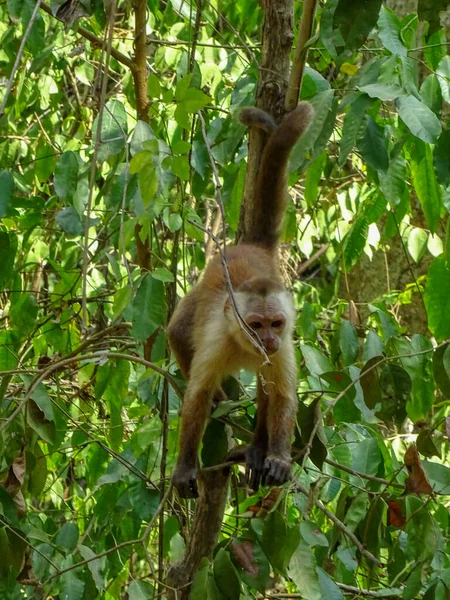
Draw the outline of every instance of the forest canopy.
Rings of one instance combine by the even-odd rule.
[[[303,598],[307,600],[354,598],[450,599],[450,444],[450,107],[450,2],[443,0],[323,0],[107,0],[8,0],[0,5],[0,596],[6,600],[33,599],[95,600]],[[252,182],[263,144],[238,121],[241,108],[258,104],[278,120],[302,99],[314,107],[314,121],[292,151],[288,169],[289,199],[283,230],[279,264],[296,306],[295,346],[298,371],[298,407],[291,483],[250,493],[240,464],[222,484],[222,505],[216,511],[220,532],[208,557],[194,557],[196,537],[214,526],[202,513],[206,500],[182,501],[169,485],[178,451],[181,403],[186,383],[167,344],[166,328],[177,301],[191,289],[222,244],[238,241],[252,208]],[[248,442],[255,427],[256,377],[245,371],[225,383],[227,399],[214,408],[204,434],[199,460],[213,490],[231,446]]]

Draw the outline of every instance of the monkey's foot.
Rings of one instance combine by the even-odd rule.
[[[262,485],[279,486],[291,479],[291,460],[273,456],[268,456],[264,462],[262,477]]]
[[[182,498],[198,498],[197,473],[197,467],[188,467],[180,465],[176,467],[176,469],[172,477],[173,484]]]
[[[242,462],[246,462],[245,480],[248,486],[253,490],[257,490],[261,482],[264,469],[264,463],[266,456],[266,448],[255,446],[240,445],[233,449],[228,455],[226,461],[234,462],[238,463]]]
[[[263,483],[264,469],[266,457],[266,450],[255,446],[251,446],[247,449],[246,456],[246,471],[245,476],[249,486],[253,490],[258,490],[260,484]]]

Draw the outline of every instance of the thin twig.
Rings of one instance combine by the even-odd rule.
[[[368,551],[358,539],[353,532],[348,529],[345,524],[341,521],[330,511],[326,507],[319,499],[314,499],[313,501],[316,507],[324,513],[356,546],[360,552],[362,554],[369,560],[381,568],[383,566],[380,560],[373,555],[370,551]],[[296,489],[306,496],[309,497],[310,495],[307,489],[296,480]]]
[[[31,16],[24,34],[20,44],[19,48],[11,73],[10,77],[7,84],[5,94],[2,103],[0,107],[0,117],[2,117],[12,88],[16,73],[24,51],[25,44],[30,34],[33,25],[37,16],[38,11],[42,0],[37,0]]]
[[[135,68],[135,64],[133,60],[129,57],[114,48],[111,48],[111,55],[120,63],[127,67],[133,72]],[[79,26],[77,29],[76,33],[80,35],[97,46],[102,46],[103,40],[88,30],[83,27]],[[50,6],[44,2],[41,2],[41,7],[47,14],[60,21],[62,20],[58,18],[54,15]]]

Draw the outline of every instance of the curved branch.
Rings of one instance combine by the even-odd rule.
[[[299,28],[297,42],[294,55],[293,64],[289,79],[288,89],[286,94],[285,107],[288,112],[292,110],[297,106],[301,86],[308,48],[307,43],[311,36],[313,26],[317,0],[304,0],[303,11]]]

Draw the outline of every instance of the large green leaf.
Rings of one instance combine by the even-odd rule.
[[[5,170],[0,172],[0,220],[7,215],[12,204],[13,193],[14,187],[14,181],[12,176],[9,171]]]
[[[66,151],[61,156],[56,166],[54,182],[55,191],[62,200],[71,201],[77,187],[79,168],[78,158],[74,152],[70,151]]]
[[[442,202],[440,188],[437,182],[433,166],[432,148],[428,145],[417,141],[414,146],[411,156],[411,170],[414,187],[431,231],[435,232],[439,221]]]
[[[407,56],[407,50],[401,38],[402,26],[399,19],[391,9],[385,6],[382,6],[378,21],[379,33],[383,46],[393,54],[403,56]]]
[[[98,153],[98,160],[102,162],[119,153],[125,146],[128,131],[127,116],[123,103],[115,99],[107,101],[102,115],[100,141]],[[97,133],[99,118],[97,115],[93,125],[92,138],[95,142],[97,138]]]
[[[163,283],[147,274],[143,278],[132,303],[133,313],[132,324],[133,322],[132,333],[137,339],[142,340],[146,339],[154,332],[157,327],[162,325],[165,313],[164,292],[164,287]]]
[[[352,0],[339,0],[334,15],[334,27],[339,30],[345,45],[344,56],[348,54],[353,50],[361,47],[376,24],[382,3],[382,0],[366,0],[356,3]]]
[[[434,143],[441,132],[441,124],[439,120],[428,106],[413,96],[400,96],[396,101],[398,112],[400,117],[413,134],[424,142],[430,143]]]
[[[435,258],[429,267],[424,295],[424,300],[428,318],[428,327],[439,342],[450,337],[450,320],[448,317],[450,309],[450,271],[445,264],[444,257],[440,256]]]
[[[322,600],[323,596],[320,587],[316,564],[316,560],[309,544],[302,540],[293,555],[289,564],[288,574],[295,583],[301,592],[302,597],[308,600]]]
[[[214,578],[219,589],[227,600],[234,600],[235,598],[239,598],[241,590],[240,580],[237,572],[232,562],[228,553],[221,547],[214,559],[213,565],[214,571]]]

